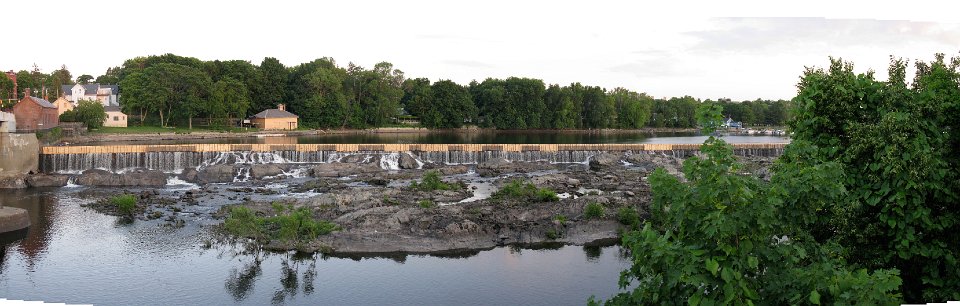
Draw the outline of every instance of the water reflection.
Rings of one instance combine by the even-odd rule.
[[[36,264],[43,256],[46,252],[48,247],[49,241],[54,225],[53,219],[55,219],[58,213],[58,208],[56,198],[48,196],[43,196],[37,192],[31,190],[17,189],[15,190],[4,190],[5,195],[0,200],[6,206],[20,208],[27,210],[30,220],[30,226],[27,230],[26,237],[18,242],[10,243],[9,246],[4,246],[3,249],[14,249],[25,257],[29,270],[33,270]]]

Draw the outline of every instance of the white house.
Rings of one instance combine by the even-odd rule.
[[[76,106],[80,99],[100,101],[105,106],[118,106],[118,85],[101,85],[97,83],[87,84],[65,85],[62,86],[63,97],[65,98]]]

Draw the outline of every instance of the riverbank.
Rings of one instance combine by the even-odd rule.
[[[688,128],[662,128],[624,129],[559,130],[504,130],[475,128],[447,129],[403,128],[345,129],[311,130],[277,131],[251,130],[245,131],[235,129],[226,131],[149,128],[132,127],[129,131],[118,132],[121,128],[113,128],[105,132],[94,131],[86,134],[61,139],[61,143],[74,145],[152,141],[178,141],[231,139],[248,138],[253,139],[266,137],[271,138],[336,135],[406,135],[443,134],[489,134],[494,133],[513,134],[536,133],[553,133],[563,135],[576,135],[647,134],[653,136],[666,133],[696,133],[698,129]]]

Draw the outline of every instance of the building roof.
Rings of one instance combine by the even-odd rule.
[[[255,118],[298,118],[298,116],[292,113],[288,112],[284,110],[276,109],[268,109],[256,114],[252,116]]]
[[[107,88],[111,89],[112,94],[118,94],[118,85],[101,85],[98,83],[91,83],[89,84],[80,84],[62,85],[62,91],[65,95],[72,94],[72,88],[77,85],[83,86],[86,95],[97,95],[98,89]]]
[[[24,98],[31,100],[42,107],[47,108],[52,108],[56,109],[57,107],[53,105],[53,104],[46,100],[41,98],[31,96]]]
[[[122,112],[119,106],[113,105],[109,105],[111,106],[105,106],[104,109],[105,112]]]

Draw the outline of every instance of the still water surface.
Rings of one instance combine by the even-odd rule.
[[[249,252],[235,245],[209,245],[208,225],[216,221],[189,218],[184,228],[172,228],[153,221],[138,221],[132,225],[121,224],[113,217],[100,214],[79,205],[90,201],[84,192],[115,193],[121,191],[108,189],[87,190],[82,187],[45,190],[2,191],[0,199],[5,205],[29,209],[32,225],[24,240],[0,243],[0,298],[105,305],[213,305],[232,304],[261,305],[268,304],[301,305],[580,305],[592,295],[608,297],[616,293],[618,273],[630,265],[619,246],[592,247],[564,246],[551,249],[501,248],[453,256],[395,255],[385,258],[343,258],[285,253]]]
[[[103,145],[128,144],[184,144],[207,143],[265,143],[302,144],[337,144],[341,143],[360,144],[588,144],[611,143],[619,144],[636,143],[673,143],[680,144],[701,143],[708,137],[689,132],[668,132],[652,133],[630,132],[579,132],[533,131],[494,131],[460,132],[436,131],[425,133],[353,133],[298,136],[249,137],[233,138],[172,140],[117,141],[94,143]],[[776,143],[789,142],[789,138],[777,136],[759,136],[724,136],[725,140],[730,143]]]

